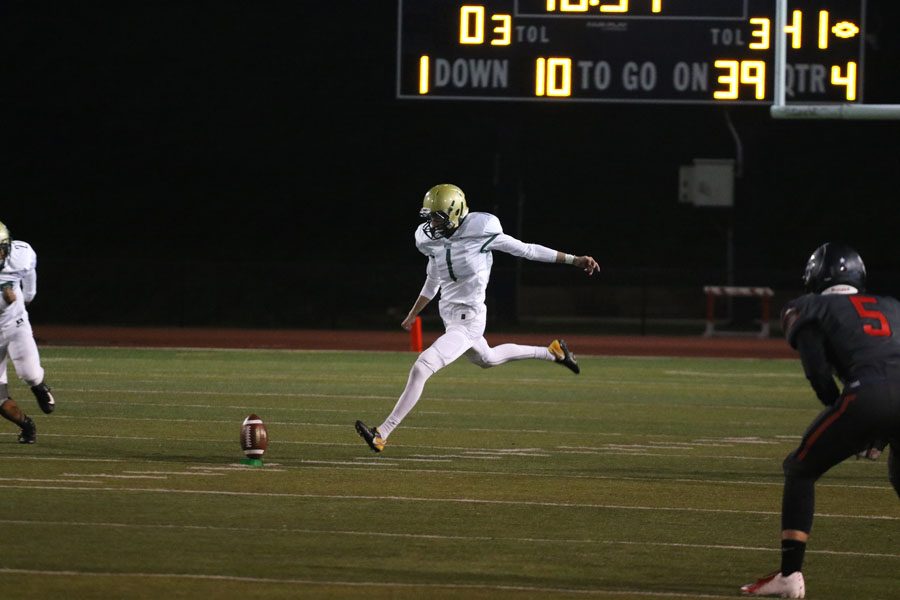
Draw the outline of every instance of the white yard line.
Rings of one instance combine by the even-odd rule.
[[[550,473],[528,472],[492,471],[479,471],[460,469],[447,470],[425,469],[393,468],[384,470],[393,470],[400,473],[468,475],[492,477],[500,476],[530,478],[578,479],[589,480],[618,481],[633,481],[644,483],[664,484],[669,483],[685,483],[709,485],[744,485],[782,487],[783,481],[763,482],[759,481],[711,479],[677,478],[631,477],[621,476],[585,475]],[[879,486],[819,483],[816,488],[858,489],[879,490],[893,495],[894,489],[887,485]],[[382,457],[371,457],[372,462],[363,467],[361,463],[348,463],[360,469],[368,468],[369,464],[376,464],[376,461],[387,460],[405,460],[403,459],[386,459]],[[300,461],[306,463],[310,463],[318,461]],[[313,465],[307,468],[320,468]]]
[[[545,538],[494,536],[471,536],[386,532],[366,530],[343,530],[298,528],[232,527],[197,525],[157,524],[140,524],[107,522],[59,521],[8,519],[0,519],[0,523],[15,525],[29,525],[38,527],[51,526],[91,527],[137,529],[167,529],[187,531],[213,531],[266,533],[290,535],[301,534],[316,534],[432,540],[470,542],[496,541],[529,544],[570,544],[643,546],[687,548],[706,550],[723,550],[780,553],[780,549],[776,547],[765,547],[728,544],[701,544],[623,540],[596,539]],[[854,556],[870,558],[891,558],[900,559],[900,554],[810,549],[806,553],[840,556]]]
[[[169,477],[157,475],[122,475],[103,473],[96,473],[92,474],[84,473],[63,473],[62,477],[80,477],[104,479],[146,479],[165,480]]]
[[[24,482],[33,483],[99,483],[98,481],[90,480],[82,480],[66,479],[50,478],[46,479],[38,478],[14,478],[0,477],[0,481]]]
[[[450,463],[454,459],[472,459],[497,460],[509,456],[550,456],[554,453],[608,456],[653,457],[657,456],[727,460],[771,461],[771,458],[734,455],[716,455],[662,454],[594,449],[588,450],[547,451],[547,455],[508,453],[504,450],[448,447],[406,446],[404,448],[433,448],[437,450],[457,450],[462,453],[438,454],[413,454],[406,457],[364,456],[353,461],[327,460],[298,460],[296,466],[303,468],[319,468],[315,465],[331,465],[355,468],[378,467],[380,471],[403,463]],[[553,473],[423,469],[395,468],[398,473],[430,473],[467,474],[484,476],[539,477],[616,481],[632,481],[662,483],[689,483],[723,485],[773,486],[781,487],[784,483],[780,481],[760,481],[713,479],[633,477],[619,476],[581,475]],[[110,463],[121,462],[142,462],[146,463],[167,462],[151,459],[130,460],[118,459],[89,459],[29,456],[21,456],[20,460],[92,462]],[[817,488],[880,490],[887,492],[894,492],[890,486],[842,484],[819,482]],[[359,445],[354,443],[306,442],[279,441],[279,444],[292,444],[347,447]],[[126,439],[118,436],[90,436],[55,434],[44,434],[50,437],[80,437]],[[171,439],[167,441],[223,443],[222,440]],[[188,467],[194,469],[215,469],[217,465]],[[877,461],[866,461],[865,466],[878,466]],[[272,464],[267,464],[266,472],[272,472]],[[482,458],[476,454],[485,454]]]
[[[350,461],[328,460],[300,460],[304,464],[328,465],[333,466],[347,465],[352,466],[360,466],[361,462],[359,461]],[[376,463],[372,463],[372,466],[383,467],[381,466],[397,466],[397,462],[393,460],[391,461],[387,461],[382,465],[380,462]]]
[[[346,394],[279,391],[275,392],[266,392],[242,390],[210,390],[109,388],[62,387],[54,387],[58,392],[121,394],[157,396],[193,396],[258,398],[275,398],[289,400],[312,398],[355,401],[360,400],[382,400],[393,403],[397,398],[397,394],[382,395]],[[719,402],[684,402],[682,406],[692,408],[713,408],[717,410],[767,411],[774,412],[809,412],[814,406],[806,407],[780,406],[749,406],[738,404],[726,404]],[[544,406],[549,405],[555,406],[572,404],[581,405],[583,401],[570,401],[560,398],[551,401],[541,400],[507,400],[497,401],[507,404]],[[433,403],[445,402],[458,403],[490,403],[490,399],[470,397],[447,397],[437,396],[429,399]],[[611,385],[654,385],[662,382],[604,380],[597,388],[606,393]],[[657,402],[603,402],[605,408],[645,406],[645,407],[659,407]],[[142,403],[151,406],[164,406],[206,408],[224,408],[220,405],[190,405],[167,403]],[[118,402],[95,400],[81,400],[73,398],[68,401],[74,404],[119,404]],[[514,385],[528,386],[531,382],[527,381],[514,382],[504,381],[498,384],[503,386]],[[297,407],[277,407],[266,410],[305,410]],[[147,384],[157,384],[156,380],[146,380]],[[732,384],[723,389],[733,390],[735,386]],[[241,405],[224,407],[242,409]],[[118,373],[104,373],[110,377]],[[485,382],[478,382],[482,388]],[[665,384],[672,385],[671,381]]]
[[[282,498],[393,502],[489,505],[610,510],[656,512],[683,512],[688,513],[780,516],[780,511],[764,511],[683,507],[645,506],[632,506],[609,504],[563,502],[550,502],[511,500],[496,500],[476,498],[437,498],[384,495],[363,495],[313,494],[262,492],[245,492],[222,490],[197,490],[170,488],[120,488],[99,487],[85,488],[74,486],[50,486],[4,485],[0,484],[0,489],[36,489],[52,491],[82,491],[119,493],[174,494],[246,497]],[[850,514],[816,513],[817,518],[827,518],[872,521],[900,521],[900,517],[881,515],[856,515]]]
[[[0,574],[15,574],[44,576],[89,577],[177,579],[303,585],[342,586],[364,588],[382,588],[470,590],[483,590],[497,592],[527,592],[553,594],[580,594],[598,596],[640,596],[660,598],[691,598],[733,600],[734,594],[725,596],[693,593],[657,592],[637,590],[619,590],[592,588],[555,588],[530,586],[471,584],[410,583],[406,582],[320,580],[285,578],[260,578],[219,575],[207,575],[172,573],[102,573],[65,570],[56,571],[0,568]]]
[[[82,393],[144,394],[149,395],[159,395],[214,396],[218,397],[229,396],[252,397],[298,398],[353,399],[365,399],[396,400],[396,395],[386,396],[347,394],[299,393],[281,392],[254,392],[217,390],[173,390],[129,389],[99,388],[70,388],[54,387],[59,391]],[[164,406],[205,408],[224,408],[222,405],[189,405],[170,403],[141,403],[150,406]],[[119,402],[108,402],[92,400],[71,400],[72,403],[87,404],[122,404]],[[240,406],[226,406],[225,408],[237,408],[244,409]],[[283,407],[278,410],[285,410]]]
[[[775,378],[786,378],[794,380],[800,380],[804,379],[803,373],[771,372],[735,372],[683,370],[663,370],[662,373],[669,375],[693,377],[705,377],[717,379],[722,378],[747,378],[752,379]]]
[[[195,471],[191,472],[181,471],[131,471],[127,470],[123,473],[149,475],[176,475],[199,476],[222,476],[222,473],[210,472],[201,472]]]

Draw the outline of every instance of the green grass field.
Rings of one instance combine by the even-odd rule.
[[[4,421],[0,430],[0,598],[394,598],[593,598],[739,598],[739,586],[777,568],[782,461],[819,408],[797,361],[583,357],[580,377],[550,363],[526,361],[484,371],[462,360],[433,377],[416,409],[394,433],[384,454],[374,455],[353,431],[356,418],[376,426],[389,413],[405,382],[414,354],[396,353],[67,348],[46,347],[41,355],[59,406],[53,416],[42,415],[24,383],[11,381],[11,393],[38,423],[38,444],[17,445],[14,425]],[[815,525],[805,567],[808,599],[900,599],[900,502],[887,482],[886,457],[878,461],[848,461],[819,481]],[[270,443],[263,468],[240,466],[240,422],[251,412],[267,421]]]

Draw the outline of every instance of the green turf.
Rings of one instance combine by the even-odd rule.
[[[356,418],[376,426],[388,414],[404,384],[413,354],[399,353],[45,348],[42,356],[60,408],[52,416],[41,415],[25,385],[13,380],[10,392],[38,421],[38,444],[19,446],[11,423],[0,424],[0,557],[0,598],[430,598],[737,598],[739,586],[776,568],[782,461],[819,408],[796,361],[582,357],[580,377],[550,363],[527,361],[484,370],[462,361],[433,376],[420,403],[391,438],[384,454],[372,454],[352,429]],[[900,503],[887,482],[885,459],[844,463],[825,476],[818,485],[816,522],[805,569],[809,599],[900,599]],[[267,422],[271,444],[262,468],[240,466],[240,421],[252,412]]]

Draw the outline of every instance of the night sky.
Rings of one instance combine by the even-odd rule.
[[[411,243],[422,195],[434,183],[453,182],[465,189],[471,209],[495,212],[511,234],[569,252],[592,254],[603,264],[609,286],[652,270],[665,280],[699,269],[714,273],[723,269],[726,226],[733,219],[737,283],[797,281],[806,257],[821,242],[839,238],[854,244],[892,293],[900,293],[900,253],[897,246],[900,121],[773,121],[763,107],[419,101],[395,99],[396,2],[389,0],[347,2],[209,1],[32,2],[7,0],[0,5],[3,88],[2,221],[38,251],[47,318],[144,322],[160,318],[116,308],[123,300],[98,300],[79,316],[65,313],[65,296],[79,283],[88,295],[110,296],[110,278],[124,277],[124,293],[147,298],[166,286],[202,307],[215,287],[248,286],[259,296],[286,294],[294,306],[303,299],[349,307],[360,288],[382,288],[371,309],[382,313],[386,304],[408,307],[421,285],[423,262]],[[733,211],[695,208],[677,202],[678,168],[697,158],[734,158],[736,144],[727,126],[726,111],[742,141],[744,164]],[[866,102],[900,103],[900,11],[893,0],[869,1]],[[283,308],[264,324],[305,324]],[[187,323],[202,311],[181,309],[175,323]],[[205,312],[210,315],[240,321],[222,308]],[[196,274],[208,284],[185,284]]]

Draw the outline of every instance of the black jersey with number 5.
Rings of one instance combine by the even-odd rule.
[[[782,311],[782,325],[786,338],[792,347],[797,348],[797,334],[806,327],[816,327],[824,335],[826,356],[838,375],[844,382],[871,377],[883,377],[900,378],[900,302],[891,297],[860,293],[856,294],[807,294],[788,303]]]

